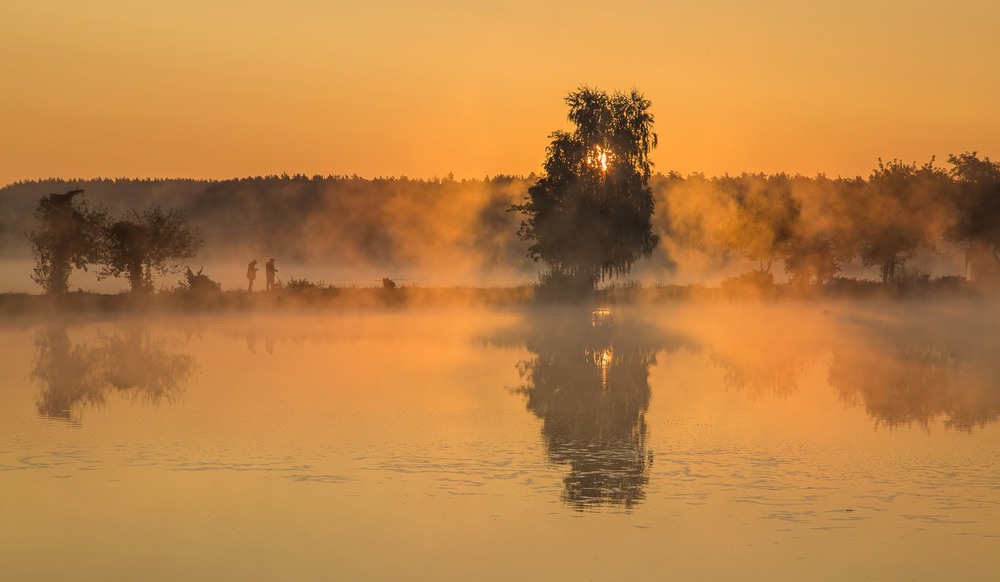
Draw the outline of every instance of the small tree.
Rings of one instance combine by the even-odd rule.
[[[59,294],[67,292],[69,275],[74,267],[86,270],[87,264],[97,259],[101,236],[107,218],[105,212],[88,209],[84,203],[76,204],[73,199],[84,191],[73,190],[63,194],[49,194],[40,200],[35,213],[40,227],[29,235],[36,261],[31,278],[49,294]]]
[[[769,176],[745,174],[737,178],[724,177],[718,180],[718,185],[731,194],[735,209],[735,218],[724,238],[728,247],[739,252],[756,263],[761,274],[769,272],[773,261],[784,253],[791,240],[799,218],[800,206],[792,197],[788,179],[786,175]]]
[[[612,94],[584,87],[568,94],[569,120],[576,126],[572,132],[557,131],[552,134],[544,166],[544,175],[530,188],[525,203],[511,207],[527,216],[517,232],[522,239],[531,242],[528,254],[534,261],[543,261],[549,269],[542,282],[564,282],[579,290],[592,290],[601,279],[625,275],[639,258],[650,255],[659,241],[651,226],[654,203],[649,183],[652,163],[649,157],[657,142],[649,100],[636,91]]]
[[[980,159],[976,152],[966,152],[961,154],[949,156],[948,161],[953,167],[950,173],[956,184],[953,194],[955,211],[954,219],[946,231],[946,236],[949,240],[962,246],[966,254],[966,265],[970,279],[1000,279],[1000,162],[991,161],[988,157]]]
[[[897,271],[920,247],[933,248],[940,228],[939,222],[948,214],[944,206],[951,181],[945,172],[933,166],[934,159],[920,167],[894,160],[884,164],[880,158],[878,168],[874,171],[861,193],[863,197],[861,201],[865,216],[861,219],[860,245],[860,258],[865,266],[878,266],[883,284],[895,280]]]
[[[784,267],[790,281],[799,285],[826,284],[833,280],[845,262],[850,260],[853,252],[848,242],[825,231],[807,235],[794,237],[785,244],[783,255]]]
[[[161,208],[156,207],[139,212],[132,211],[106,228],[101,261],[103,265],[98,277],[126,277],[133,292],[152,291],[152,275],[154,271],[160,274],[175,273],[181,270],[180,261],[194,257],[200,243],[182,214],[174,209],[164,213]]]
[[[196,273],[189,267],[187,267],[184,274],[185,279],[180,282],[179,289],[190,293],[199,294],[211,294],[221,292],[221,284],[213,280],[207,275],[203,274],[203,267]]]

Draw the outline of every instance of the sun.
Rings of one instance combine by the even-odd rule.
[[[601,146],[596,146],[587,154],[586,161],[587,165],[599,170],[603,173],[606,173],[610,162],[614,158],[609,149],[606,149]]]

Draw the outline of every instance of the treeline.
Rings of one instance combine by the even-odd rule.
[[[935,166],[934,160],[922,165],[897,161],[880,162],[867,179],[750,174],[709,178],[697,174],[684,178],[676,174],[655,177],[653,187],[659,207],[654,219],[670,252],[677,256],[694,251],[708,257],[744,257],[757,273],[751,280],[768,281],[772,266],[779,263],[791,283],[814,284],[828,283],[850,263],[862,266],[884,283],[927,275],[908,268],[907,261],[919,254],[963,255],[969,279],[996,279],[1000,273],[1000,164],[972,153],[948,156],[948,167]]]
[[[838,178],[756,174],[714,177],[699,175],[657,174],[650,179],[656,210],[652,220],[661,244],[652,257],[637,264],[638,271],[653,271],[652,280],[666,280],[672,267],[682,274],[694,262],[720,267],[735,262],[759,280],[770,280],[772,273],[785,274],[794,283],[826,284],[849,265],[885,283],[916,275],[907,262],[918,254],[962,255],[970,279],[995,279],[1000,273],[1000,164],[972,153],[949,156],[947,165],[881,162],[868,177]],[[112,208],[129,212],[159,207],[181,212],[204,242],[199,258],[232,258],[243,262],[256,255],[280,257],[280,262],[321,263],[349,266],[409,265],[429,268],[504,269],[529,275],[539,270],[526,256],[527,244],[516,236],[521,217],[508,209],[521,202],[536,177],[498,176],[481,180],[333,177],[295,175],[219,181],[177,180],[50,180],[12,184],[0,189],[0,257],[31,258],[27,234],[35,228],[34,210],[44,195],[82,188],[90,208]]]
[[[86,190],[85,199],[91,207],[139,210],[155,206],[181,211],[203,240],[202,257],[247,260],[254,255],[275,256],[283,263],[324,263],[349,266],[402,264],[453,267],[459,264],[470,269],[493,266],[530,271],[531,263],[525,256],[525,245],[515,237],[518,218],[506,210],[519,199],[533,178],[502,176],[478,180],[333,177],[284,175],[220,181],[103,179],[82,181],[50,180],[18,183],[0,189],[0,252],[9,257],[28,258],[31,252],[23,235],[33,228],[33,212],[41,196],[76,188]]]

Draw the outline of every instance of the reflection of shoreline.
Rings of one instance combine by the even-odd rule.
[[[41,416],[80,424],[83,408],[104,404],[112,393],[145,403],[158,404],[165,400],[169,402],[180,394],[194,372],[196,364],[194,356],[169,353],[164,342],[152,339],[148,328],[128,327],[123,332],[99,337],[96,345],[80,344],[74,345],[69,338],[66,325],[53,324],[38,333],[35,342],[37,354],[30,376],[41,387],[36,409]]]
[[[649,477],[650,455],[646,417],[651,391],[648,372],[663,348],[680,347],[703,354],[718,369],[725,388],[748,399],[794,397],[805,382],[822,381],[844,402],[860,408],[878,427],[927,429],[938,422],[946,430],[969,431],[1000,421],[1000,336],[995,332],[1000,314],[972,302],[947,309],[931,305],[861,308],[833,304],[834,314],[820,306],[755,306],[751,308],[677,310],[659,330],[624,321],[598,325],[579,311],[537,312],[494,344],[524,346],[531,355],[518,364],[527,409],[542,421],[542,438],[549,461],[568,466],[561,498],[576,509],[603,506],[634,507],[644,499]],[[670,348],[660,356],[670,359]]]
[[[1000,420],[1000,339],[996,335],[993,314],[975,314],[960,322],[960,329],[955,330],[955,321],[915,320],[897,324],[864,325],[859,330],[867,340],[862,346],[841,345],[834,349],[828,379],[843,401],[860,406],[880,425],[892,428],[917,424],[926,429],[934,422],[941,421],[946,429],[968,431]]]
[[[796,393],[805,374],[819,362],[828,365],[826,380],[844,402],[862,407],[878,426],[893,428],[916,424],[925,428],[940,420],[945,428],[966,431],[1000,420],[1000,339],[994,330],[999,322],[995,307],[989,304],[969,303],[946,309],[934,305],[888,306],[884,309],[859,309],[846,305],[840,318],[826,310],[765,307],[745,313],[734,310],[708,311],[712,318],[692,318],[676,324],[722,369],[725,385],[750,397],[770,396],[784,398]]]

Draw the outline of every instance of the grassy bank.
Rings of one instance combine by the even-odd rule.
[[[22,293],[0,294],[0,316],[37,315],[159,312],[166,313],[224,313],[359,309],[426,308],[450,306],[495,308],[541,305],[566,302],[601,305],[652,304],[694,301],[871,300],[918,299],[937,299],[989,295],[991,290],[958,277],[946,277],[902,284],[885,284],[869,280],[837,279],[825,285],[804,285],[779,284],[734,278],[714,287],[699,285],[610,285],[584,297],[565,297],[534,285],[507,287],[430,287],[408,286],[391,289],[376,287],[341,287],[310,284],[268,292],[175,290],[144,294],[123,293],[105,294],[79,291],[57,296]]]

